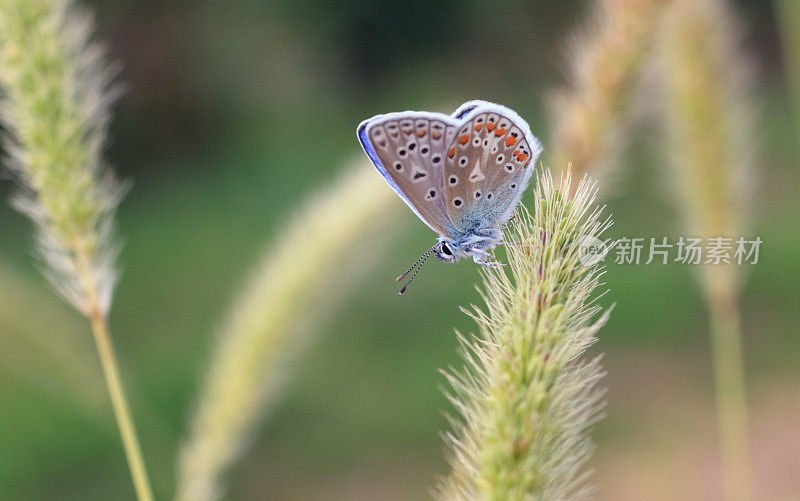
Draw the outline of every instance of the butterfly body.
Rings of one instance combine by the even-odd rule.
[[[442,262],[448,263],[455,262],[464,257],[472,257],[475,262],[482,264],[487,263],[488,251],[494,248],[502,239],[502,234],[499,225],[486,221],[468,233],[449,238],[440,236],[434,248],[433,255]]]
[[[440,236],[429,252],[443,262],[454,262],[463,257],[471,257],[480,264],[491,264],[489,251],[502,241],[501,226],[510,219],[529,181],[541,148],[526,122],[513,111],[503,106],[483,101],[468,101],[450,115],[429,112],[407,111],[378,115],[362,122],[358,128],[358,136],[364,150],[384,178],[419,218]]]

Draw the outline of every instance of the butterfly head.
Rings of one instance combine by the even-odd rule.
[[[458,247],[455,244],[444,239],[440,238],[433,248],[433,255],[439,260],[445,263],[451,263],[455,262],[459,259],[460,255]]]

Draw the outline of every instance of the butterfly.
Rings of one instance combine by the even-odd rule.
[[[502,225],[509,221],[527,186],[542,148],[526,122],[514,111],[501,105],[474,99],[463,104],[452,115],[420,111],[403,111],[374,116],[360,123],[357,134],[364,151],[387,182],[421,220],[439,235],[435,245],[423,253],[407,272],[397,277],[398,282],[414,271],[412,276],[398,294],[403,294],[430,255],[446,263],[453,263],[464,257],[471,257],[480,265],[500,266],[489,252],[502,241]]]

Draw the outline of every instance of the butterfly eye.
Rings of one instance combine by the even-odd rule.
[[[448,245],[444,242],[442,242],[441,247],[442,253],[449,256],[452,256],[453,254],[451,250]]]

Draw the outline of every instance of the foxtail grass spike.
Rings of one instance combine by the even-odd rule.
[[[453,430],[445,434],[451,473],[438,484],[438,498],[452,500],[497,499],[530,499],[551,500],[574,499],[590,491],[588,461],[594,448],[589,436],[590,426],[598,420],[605,391],[598,385],[603,374],[598,357],[584,357],[584,353],[596,340],[595,335],[609,315],[597,302],[602,271],[599,263],[589,262],[581,243],[589,239],[599,239],[611,223],[594,204],[596,190],[593,183],[585,177],[572,192],[569,172],[555,185],[549,172],[540,175],[532,215],[522,205],[518,210],[518,223],[505,237],[520,244],[506,246],[509,268],[499,269],[484,268],[482,290],[484,306],[463,310],[477,322],[480,333],[471,337],[459,336],[464,367],[443,372],[450,386],[448,397],[458,415],[450,418]]]
[[[290,362],[307,343],[315,321],[346,297],[347,285],[356,281],[354,276],[371,266],[385,244],[392,238],[392,209],[398,209],[398,199],[368,164],[356,162],[330,187],[317,194],[307,205],[280,233],[280,238],[266,248],[260,263],[252,272],[222,325],[190,424],[190,432],[180,453],[176,499],[182,501],[202,501],[218,499],[224,490],[222,475],[240,458],[257,427],[278,400],[291,368]],[[349,281],[332,281],[327,278],[334,273],[347,274]],[[330,219],[335,212],[336,222]]]
[[[758,141],[754,121],[750,62],[741,53],[742,34],[726,0],[673,0],[661,29],[660,48],[661,70],[668,141],[664,147],[672,164],[670,184],[675,188],[673,198],[683,217],[686,234],[709,239],[718,237],[729,238],[733,242],[746,231],[752,207],[754,156]],[[747,428],[747,415],[739,304],[739,294],[742,282],[741,269],[732,260],[728,263],[706,264],[698,268],[698,276],[708,310],[725,494],[727,500],[753,500]]]
[[[552,95],[549,104],[553,137],[550,148],[552,165],[566,166],[571,162],[573,175],[577,180],[587,173],[598,179],[613,178],[616,155],[623,146],[624,130],[629,120],[643,66],[651,54],[657,25],[663,7],[670,0],[598,0],[590,17],[574,35],[564,52],[568,62],[566,87]],[[603,183],[602,191],[608,190],[613,184],[610,179]]]
[[[101,154],[105,143],[111,105],[119,91],[113,82],[114,68],[107,63],[104,48],[91,40],[92,18],[67,0],[0,0],[0,83],[3,93],[0,103],[0,116],[8,132],[4,139],[7,164],[19,180],[21,188],[13,204],[35,223],[38,249],[43,272],[58,292],[88,319],[91,327],[137,495],[140,500],[151,500],[152,494],[136,432],[123,389],[109,330],[108,317],[117,276],[115,268],[119,245],[115,237],[114,212],[125,190],[104,163]]]

